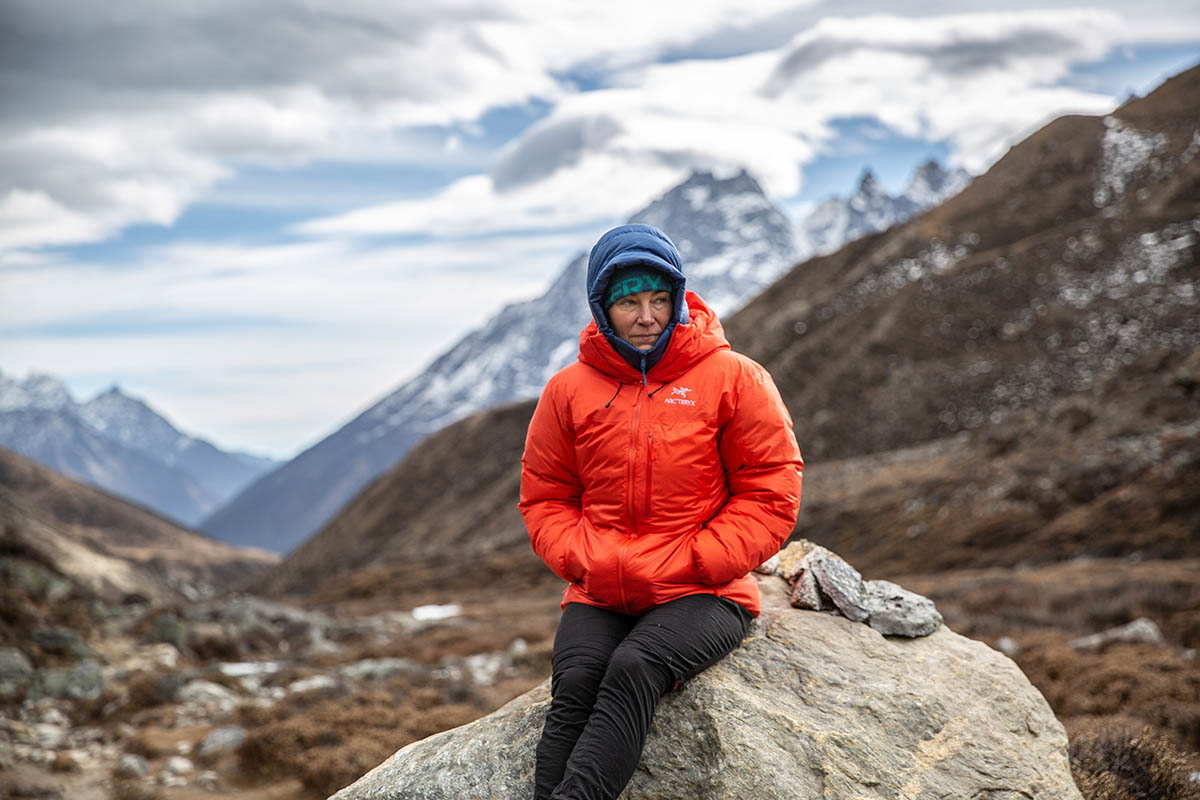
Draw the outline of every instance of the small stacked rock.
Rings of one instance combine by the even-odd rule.
[[[819,611],[824,610],[836,611],[851,620],[866,623],[882,634],[915,637],[929,635],[941,627],[943,619],[932,601],[888,581],[881,580],[863,581],[861,574],[843,559],[828,549],[802,538],[790,544],[758,570],[766,574],[777,574],[791,586],[790,598],[791,606]]]

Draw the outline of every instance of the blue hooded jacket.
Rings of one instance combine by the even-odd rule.
[[[596,243],[590,251],[587,274],[587,294],[589,307],[599,330],[617,352],[629,363],[644,374],[664,355],[675,327],[688,322],[688,311],[685,296],[685,279],[678,250],[668,237],[658,228],[643,224],[627,224],[608,230]],[[603,302],[613,274],[618,270],[633,265],[648,267],[664,274],[672,287],[673,311],[671,319],[651,350],[643,352],[616,335],[607,316]]]

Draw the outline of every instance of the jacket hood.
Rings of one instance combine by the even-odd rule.
[[[689,320],[684,276],[679,252],[669,238],[658,228],[643,224],[627,224],[608,230],[594,245],[589,256],[587,275],[587,293],[589,308],[597,328],[617,353],[631,365],[647,371],[661,359],[667,348],[677,325],[686,324]],[[651,350],[644,352],[616,336],[608,319],[603,303],[605,293],[613,275],[619,269],[634,265],[647,267],[665,275],[671,286],[674,306],[672,318]]]

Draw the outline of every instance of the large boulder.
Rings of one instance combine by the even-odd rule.
[[[752,800],[839,798],[1022,800],[1080,800],[1068,766],[1066,734],[1045,701],[1011,660],[985,645],[943,628],[923,638],[888,638],[869,627],[832,614],[794,609],[789,605],[786,585],[776,578],[762,578],[763,611],[739,649],[661,702],[639,766],[622,796],[626,800]],[[546,683],[480,720],[409,745],[332,798],[339,800],[523,799],[531,796],[535,747],[550,698]]]

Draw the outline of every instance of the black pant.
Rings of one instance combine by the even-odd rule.
[[[629,781],[638,762],[658,699],[680,682],[704,670],[738,646],[746,634],[751,617],[748,611],[733,601],[702,593],[677,599],[636,617],[577,603],[567,604],[555,637],[552,661],[552,698],[537,751],[534,800],[614,800]]]

